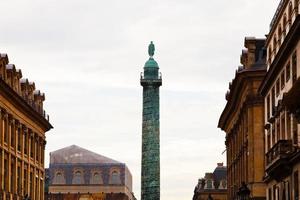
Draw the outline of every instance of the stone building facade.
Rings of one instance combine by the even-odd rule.
[[[299,40],[300,34],[300,29],[299,0],[281,0],[270,26],[270,31],[267,37],[266,43],[266,47],[268,51],[267,60],[267,74],[261,86],[260,91],[264,98],[264,104],[265,108],[264,112],[265,138],[266,170],[264,179],[267,184],[266,194],[268,200],[278,200],[285,199],[298,200],[300,197],[300,138],[299,126],[300,120],[300,44]]]
[[[197,184],[194,190],[194,193],[193,200],[208,200],[210,196],[213,200],[227,200],[227,177],[226,179],[227,174],[227,170],[226,166],[223,166],[223,163],[218,163],[218,164],[213,173],[206,173],[204,178],[199,179]]]
[[[47,184],[45,190],[45,198],[51,200],[130,200],[134,200],[135,198],[132,192],[132,176],[129,170],[124,163],[119,162],[95,153],[74,145],[67,147],[50,153],[50,165],[48,169],[46,169],[47,173],[47,178],[46,176]]]
[[[45,140],[45,132],[52,128],[48,117],[43,109],[43,102],[45,99],[45,95],[35,88],[35,83],[22,78],[22,74],[21,70],[16,68],[14,64],[10,64],[6,54],[0,54],[0,199],[11,200],[18,200],[22,199],[27,195],[33,200],[44,200],[44,153],[46,141]]]
[[[226,132],[227,168],[228,190],[228,199],[239,199],[238,193],[242,188],[244,182],[250,190],[250,195],[251,199],[265,199],[265,183],[263,182],[264,170],[264,125],[263,121],[264,111],[264,105],[262,96],[257,92],[266,73],[265,57],[266,53],[264,49],[265,39],[258,39],[251,37],[245,39],[245,50],[242,51],[241,60],[242,65],[238,69],[233,80],[229,85],[229,90],[226,95],[227,103],[220,117],[218,127]]]

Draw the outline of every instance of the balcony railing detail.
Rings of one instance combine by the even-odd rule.
[[[267,165],[267,167],[274,163],[276,161],[280,159],[287,158],[293,151],[293,145],[292,140],[279,140],[268,152],[266,155]]]

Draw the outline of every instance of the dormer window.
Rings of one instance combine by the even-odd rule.
[[[119,172],[115,170],[116,171],[114,171],[111,173],[110,184],[121,184],[120,173]]]
[[[83,183],[82,172],[80,171],[76,171],[73,176],[73,178],[72,183],[75,184],[82,184]]]
[[[53,184],[65,184],[65,180],[64,176],[62,172],[57,172],[55,175],[53,182]]]
[[[94,172],[92,175],[90,183],[93,184],[103,184],[102,177],[101,178],[101,173],[99,172]]]

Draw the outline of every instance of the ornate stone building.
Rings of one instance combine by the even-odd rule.
[[[250,191],[250,195],[251,199],[265,199],[265,183],[263,182],[264,170],[264,128],[263,117],[264,115],[263,98],[258,92],[259,87],[266,73],[265,56],[265,49],[264,51],[265,40],[249,37],[245,39],[245,45],[246,49],[242,51],[241,60],[242,65],[238,69],[233,80],[229,85],[229,90],[226,95],[227,103],[220,117],[218,126],[226,133],[227,165],[228,193],[228,199],[239,199],[238,195],[245,182]]]
[[[287,199],[298,200],[300,197],[299,189],[300,191],[300,134],[299,130],[300,114],[300,41],[299,43],[300,31],[299,0],[281,0],[270,26],[270,31],[267,37],[266,43],[266,47],[268,51],[267,60],[267,73],[260,89],[261,93],[264,97],[265,113],[264,121],[265,125],[265,144],[266,162],[265,181],[267,184],[267,188],[266,192],[268,200],[276,200]]]
[[[16,68],[14,64],[10,64],[6,54],[0,54],[0,199],[10,200],[11,199],[18,200],[22,199],[26,194],[33,200],[44,200],[44,153],[46,141],[45,140],[45,132],[52,128],[48,117],[43,109],[43,102],[45,99],[45,95],[35,88],[35,83],[22,78],[22,74],[21,70]]]
[[[47,183],[45,199],[54,200],[134,200],[135,198],[132,192],[132,176],[129,170],[124,163],[119,162],[95,153],[74,145],[73,145],[50,153],[50,165],[48,170],[47,168]]]
[[[227,180],[226,176],[227,174],[227,170],[226,166],[223,166],[223,163],[218,163],[218,165],[215,169],[213,173],[206,173],[204,178],[199,179],[194,191],[194,193],[193,200],[208,200],[210,196],[213,200],[227,200]]]

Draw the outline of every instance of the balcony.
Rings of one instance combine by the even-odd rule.
[[[294,149],[293,145],[292,140],[280,140],[267,152],[266,156],[266,160],[267,164],[266,167],[266,171],[268,175],[276,180],[280,180],[291,172],[291,167],[289,164],[289,156],[293,153]]]

